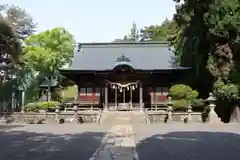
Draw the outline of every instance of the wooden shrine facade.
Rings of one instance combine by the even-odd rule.
[[[168,90],[173,84],[182,83],[187,72],[187,68],[175,68],[158,65],[165,59],[161,58],[161,54],[162,47],[157,54],[157,52],[162,43],[123,43],[98,44],[94,43],[92,44],[83,44],[80,53],[76,53],[76,54],[71,67],[60,70],[62,74],[75,81],[78,86],[78,91],[76,98],[80,105],[82,103],[93,104],[97,106],[102,107],[106,110],[141,110],[152,107],[154,105],[165,106],[168,98]],[[141,57],[136,58],[137,56],[141,56],[149,53],[149,56]],[[158,62],[156,61],[157,57],[155,56],[159,56]],[[164,62],[165,66],[168,63]],[[150,56],[152,52],[153,57]],[[170,60],[165,58],[166,61]]]

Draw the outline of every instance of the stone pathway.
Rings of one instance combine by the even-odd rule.
[[[135,149],[136,148],[135,137],[134,139],[135,136],[133,132],[132,125],[118,125],[113,127],[112,127],[104,140],[101,146],[94,154],[90,159],[91,160],[138,160],[138,158],[137,153]]]
[[[96,150],[96,151],[90,159],[91,160],[138,160],[138,156],[136,150],[135,134],[132,127],[131,121],[132,119],[131,114],[127,113],[129,114],[114,114],[108,115],[107,122],[111,122],[114,123],[113,126],[103,140],[101,145],[99,149]]]

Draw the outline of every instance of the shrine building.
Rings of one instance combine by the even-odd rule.
[[[63,68],[59,71],[64,75],[74,81],[78,87],[78,92],[76,97],[76,101],[86,106],[94,105],[98,107],[103,107],[104,110],[142,110],[145,108],[149,108],[153,106],[162,106],[166,105],[168,97],[168,91],[171,86],[175,84],[184,83],[186,79],[186,75],[189,70],[188,68],[178,67],[174,64],[174,55],[169,47],[168,43],[156,42],[131,42],[127,43],[79,43],[79,49],[74,56],[71,65],[67,68]]]

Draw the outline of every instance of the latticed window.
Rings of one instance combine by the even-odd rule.
[[[100,93],[101,89],[99,88],[95,88],[95,94],[96,96],[100,96]]]
[[[156,95],[158,96],[162,95],[162,87],[156,87]]]
[[[168,88],[166,87],[162,87],[162,94],[163,96],[167,96],[168,94]]]
[[[86,88],[80,88],[80,96],[85,96],[86,94]]]
[[[87,96],[91,96],[93,93],[93,89],[91,88],[86,88],[86,94]]]

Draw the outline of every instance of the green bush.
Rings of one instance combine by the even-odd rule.
[[[32,112],[38,112],[40,110],[44,110],[53,109],[57,106],[60,105],[60,102],[56,101],[48,101],[50,102],[44,101],[40,101],[36,102],[28,103],[25,107],[25,111]]]
[[[31,103],[27,103],[29,104],[25,105],[24,110],[28,112],[38,112],[37,104],[33,102]]]
[[[205,101],[202,99],[193,99],[191,102],[192,106],[195,107],[200,107],[205,105]]]
[[[187,100],[183,99],[179,99],[181,100],[174,100],[173,103],[173,107],[177,109],[178,108],[183,108],[187,107],[188,104]]]
[[[193,107],[197,106],[201,106],[203,102],[203,100],[199,99],[197,99],[198,95],[199,95],[198,91],[192,89],[190,86],[182,84],[178,84],[171,87],[169,91],[169,95],[172,97],[173,103],[173,107],[177,109],[178,108],[186,108],[188,105],[190,101]]]
[[[182,84],[177,84],[179,85],[175,85],[170,88],[169,93],[169,95],[173,98],[171,99],[177,100],[184,99],[189,100],[196,99],[198,96],[198,92],[195,90],[191,90],[193,89],[189,86]]]

